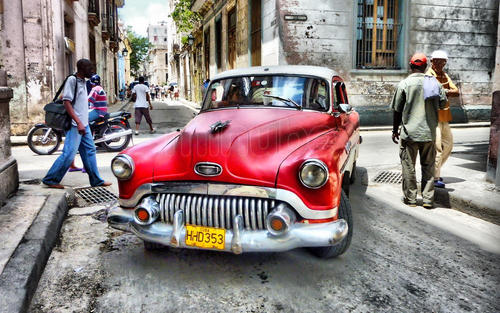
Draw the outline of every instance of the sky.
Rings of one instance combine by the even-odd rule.
[[[162,21],[166,21],[168,14],[168,0],[125,0],[125,4],[123,8],[118,9],[119,18],[128,26],[132,26],[133,30],[138,34],[143,36],[147,36],[147,28],[149,24],[153,24]]]

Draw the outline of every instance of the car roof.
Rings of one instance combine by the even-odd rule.
[[[315,76],[323,78],[329,80],[334,76],[339,76],[336,72],[330,68],[317,66],[295,65],[284,65],[280,66],[260,66],[256,67],[240,68],[227,71],[217,74],[211,79],[214,80],[230,77],[243,76],[274,75],[279,74],[287,74],[296,75]]]

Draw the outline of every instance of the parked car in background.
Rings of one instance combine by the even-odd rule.
[[[349,104],[344,83],[335,71],[324,67],[302,66],[276,66],[232,70],[220,74],[213,78],[207,90],[200,113],[181,130],[127,149],[113,159],[112,168],[119,184],[119,204],[109,210],[108,220],[109,226],[134,233],[144,241],[147,250],[163,246],[216,250],[237,253],[283,251],[305,246],[321,257],[336,257],[348,249],[353,232],[352,214],[348,196],[350,184],[353,180],[361,139],[359,131],[359,116]]]

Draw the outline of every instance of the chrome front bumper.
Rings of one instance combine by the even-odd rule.
[[[314,224],[296,223],[291,226],[288,232],[282,235],[278,236],[271,235],[267,230],[245,230],[243,227],[243,219],[241,215],[237,215],[234,219],[234,228],[226,231],[225,244],[224,251],[239,254],[243,252],[274,252],[285,251],[301,247],[312,247],[331,246],[338,243],[347,235],[348,229],[347,223],[343,218],[332,222]],[[174,216],[174,224],[168,224],[158,221],[146,226],[141,226],[134,221],[134,209],[123,209],[118,205],[109,209],[107,220],[109,225],[114,228],[134,233],[138,237],[146,241],[162,244],[166,246],[196,249],[201,249],[196,247],[186,245],[185,241],[186,229],[184,223],[184,211],[177,211]]]

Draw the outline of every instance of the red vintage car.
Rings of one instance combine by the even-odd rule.
[[[108,221],[110,226],[133,233],[143,240],[147,250],[163,246],[217,250],[237,253],[263,251],[284,251],[300,247],[308,247],[319,257],[334,257],[346,252],[352,237],[352,216],[348,196],[349,185],[353,180],[361,138],[359,132],[359,116],[349,104],[344,83],[334,71],[324,67],[302,66],[277,66],[230,70],[214,77],[206,91],[201,111],[181,130],[130,148],[117,155],[112,162],[112,169],[119,182],[119,204],[109,210]]]

